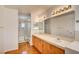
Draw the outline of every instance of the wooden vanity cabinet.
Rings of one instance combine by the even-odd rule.
[[[46,43],[48,42],[43,41],[43,52],[41,53],[46,54],[50,54],[51,53],[50,44]]]
[[[50,53],[53,54],[64,54],[65,52],[65,50],[63,49],[61,49],[53,45],[50,45],[50,50],[51,48]]]
[[[35,36],[32,36],[32,38],[33,46],[38,49],[38,51],[42,53],[43,54],[64,54],[65,53],[64,49],[62,49],[50,44],[47,42]]]
[[[42,53],[45,54],[64,54],[66,52],[64,50],[57,47],[48,43],[44,41],[43,42],[43,49],[42,47],[43,51]]]
[[[42,40],[34,36],[32,36],[33,47],[34,46],[37,50],[38,48],[38,51],[42,53],[42,50],[43,46],[42,48],[43,43],[42,45]]]

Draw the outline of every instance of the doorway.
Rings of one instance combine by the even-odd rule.
[[[19,13],[19,30],[18,35],[19,33],[19,40],[18,38],[19,43],[28,42],[29,42],[31,38],[30,39],[31,35],[31,14],[25,14]]]

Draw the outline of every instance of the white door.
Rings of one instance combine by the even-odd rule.
[[[14,50],[18,49],[18,11],[14,9],[12,9],[4,8],[5,12],[4,10],[4,21],[5,19],[4,24],[5,27],[4,32],[5,32],[4,35],[4,51],[6,52],[7,51]]]
[[[0,27],[0,54],[3,53],[3,27]]]
[[[3,36],[4,32],[3,34],[4,27],[3,29],[4,25],[3,20],[4,22],[3,17],[4,19],[3,14],[4,10],[2,9],[5,7],[1,6],[0,7],[0,54],[3,53],[3,39],[4,41],[3,37],[4,38]]]

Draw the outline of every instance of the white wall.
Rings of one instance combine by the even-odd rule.
[[[78,20],[79,21],[79,6],[77,5],[73,7],[75,8],[75,39],[75,40],[79,41],[79,22],[76,22]]]
[[[2,11],[3,16],[2,14],[3,19],[2,17],[3,23],[3,27],[2,25],[3,29],[1,30],[5,33],[2,33],[3,35],[2,39],[3,37],[2,42],[3,40],[2,44],[3,48],[2,47],[3,51],[4,52],[12,50],[18,49],[18,11],[13,9],[9,9],[4,7],[0,9],[3,9],[3,11],[0,10],[1,13]],[[1,18],[1,17],[0,16],[0,18]],[[0,39],[0,41],[1,41],[1,40]],[[1,48],[1,47],[0,46],[0,48]]]

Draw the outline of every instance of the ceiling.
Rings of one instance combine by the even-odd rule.
[[[6,8],[17,9],[19,13],[19,16],[22,16],[19,18],[20,22],[19,20],[20,23],[25,22],[29,19],[25,20],[30,14],[34,16],[33,17],[38,15],[39,14],[40,14],[46,10],[50,8],[53,8],[51,9],[58,7],[58,5],[4,5]],[[25,18],[24,15],[27,15]]]
[[[57,5],[5,5],[5,7],[14,9],[18,9],[19,13],[28,13],[26,14],[34,12],[33,13],[35,12],[42,11],[49,9],[50,7],[53,8],[57,7]]]

